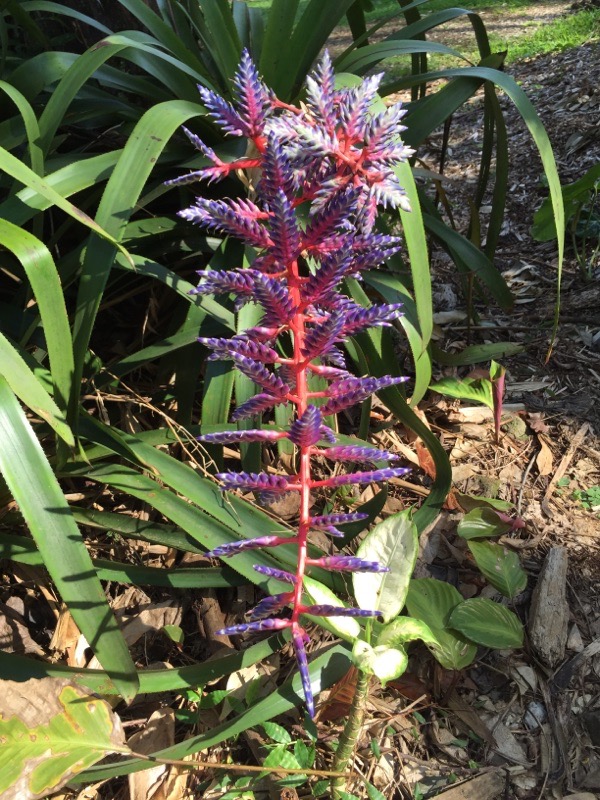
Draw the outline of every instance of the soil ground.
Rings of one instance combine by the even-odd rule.
[[[540,158],[523,121],[508,98],[502,98],[511,152],[507,211],[496,259],[517,300],[510,314],[479,304],[477,326],[468,331],[460,285],[445,253],[432,252],[438,342],[447,350],[459,350],[469,343],[509,341],[524,344],[521,354],[501,360],[507,368],[506,404],[514,413],[497,445],[493,443],[491,416],[444,399],[433,402],[426,412],[451,454],[455,483],[462,492],[495,495],[514,502],[527,527],[502,542],[519,553],[530,575],[529,588],[517,602],[528,633],[529,644],[522,653],[490,653],[432,696],[429,689],[436,679],[417,658],[411,679],[396,688],[414,701],[421,690],[429,714],[420,729],[420,746],[397,747],[396,797],[438,796],[447,800],[506,798],[560,798],[586,790],[585,800],[600,796],[600,655],[600,593],[598,589],[600,554],[600,263],[589,264],[590,276],[585,280],[569,243],[564,267],[561,322],[548,361],[549,329],[557,293],[556,242],[534,242],[530,231],[533,215],[545,196]],[[549,133],[563,185],[576,180],[600,160],[600,45],[597,41],[572,50],[515,63],[506,68],[527,93]],[[459,209],[468,210],[481,146],[481,98],[476,98],[453,118],[445,174],[450,180],[448,193],[457,224],[467,228]],[[480,592],[463,542],[455,536],[456,515],[446,511],[422,541],[424,557],[418,564],[418,577],[446,577],[467,597]],[[532,642],[538,633],[531,609],[531,594],[555,556],[568,560],[566,579],[557,578],[541,602],[564,616],[568,639],[559,646],[560,656],[549,663]],[[493,10],[480,12],[490,32],[530,20],[540,25],[569,10],[569,3],[538,3],[530,5],[516,24]],[[418,154],[427,169],[439,171],[442,133],[432,137]],[[484,737],[487,730],[493,737],[473,746],[473,731]],[[457,45],[467,29],[460,23],[454,23]],[[449,789],[448,770],[463,784]],[[394,705],[388,691],[380,701]],[[547,629],[542,635],[550,639],[557,633]],[[423,794],[415,795],[415,781]]]

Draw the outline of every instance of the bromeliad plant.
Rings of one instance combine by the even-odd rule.
[[[231,359],[237,369],[260,387],[259,392],[236,408],[231,419],[238,422],[262,415],[285,403],[296,409],[287,431],[271,425],[209,433],[200,437],[204,443],[217,444],[289,441],[298,449],[298,472],[292,475],[222,471],[217,476],[225,490],[250,490],[265,498],[296,491],[300,497],[299,523],[295,536],[267,535],[214,548],[212,556],[228,558],[248,549],[294,544],[298,547],[296,574],[261,565],[256,570],[290,585],[290,590],[262,600],[251,613],[250,621],[223,629],[226,634],[290,628],[309,713],[315,715],[305,647],[308,639],[301,616],[374,617],[379,610],[310,604],[304,600],[304,572],[311,567],[350,572],[387,572],[380,563],[347,555],[309,556],[309,531],[320,530],[334,537],[344,536],[337,526],[366,518],[361,513],[311,514],[313,490],[385,480],[406,474],[404,467],[373,468],[378,462],[395,461],[395,455],[369,446],[340,444],[324,419],[366,399],[374,392],[406,380],[402,377],[357,377],[348,371],[339,343],[372,326],[388,326],[402,311],[399,303],[362,308],[339,291],[343,280],[379,265],[400,248],[400,238],[376,232],[377,206],[409,208],[393,168],[413,153],[401,140],[403,110],[398,103],[375,115],[370,112],[382,76],[369,77],[353,88],[335,89],[332,65],[327,53],[306,83],[306,102],[298,107],[279,101],[260,79],[248,53],[244,52],[235,80],[236,106],[209,90],[200,87],[201,98],[213,119],[229,134],[250,140],[246,156],[226,164],[194,134],[187,132],[192,142],[213,164],[171,182],[183,185],[200,179],[214,181],[239,171],[260,175],[251,199],[198,200],[180,215],[194,223],[237,237],[257,252],[250,269],[200,271],[199,294],[234,294],[238,307],[249,301],[259,304],[263,313],[260,323],[231,338],[200,338],[201,343],[213,351],[210,359]],[[366,469],[317,480],[312,463],[322,456],[335,462],[355,462],[370,466]],[[314,377],[320,378],[325,389],[314,389]]]

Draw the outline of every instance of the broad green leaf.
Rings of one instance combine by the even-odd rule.
[[[71,217],[84,225],[99,236],[103,240],[109,242],[116,248],[122,252],[127,259],[128,252],[108,233],[98,223],[93,220],[84,212],[65,199],[44,179],[40,177],[17,158],[0,146],[0,168],[16,180],[33,190],[36,195],[40,195],[62,210]]]
[[[427,643],[434,644],[436,639],[428,625],[424,621],[408,617],[398,617],[382,627],[377,638],[377,644],[392,647],[401,646],[408,642],[419,639]]]
[[[496,498],[484,497],[456,492],[456,498],[461,507],[465,512],[469,512],[476,508],[486,507],[499,510],[504,512],[509,511],[514,507],[512,503]]]
[[[86,638],[100,662],[110,674],[119,690],[126,699],[134,698],[138,684],[136,671],[125,642],[112,613],[84,542],[56,478],[38,441],[21,407],[4,378],[0,377],[0,470],[31,532],[50,575],[79,628]]]
[[[29,160],[31,169],[39,175],[43,175],[44,169],[44,159],[42,150],[40,146],[40,134],[38,122],[33,109],[31,105],[21,92],[9,83],[0,80],[0,90],[7,94],[17,107],[22,118],[27,138],[29,153]]]
[[[375,272],[366,272],[363,276],[365,282],[377,289],[387,302],[392,303],[402,302],[404,306],[403,315],[398,319],[408,339],[412,354],[415,376],[412,388],[411,406],[416,406],[422,399],[429,388],[432,374],[432,366],[430,353],[422,335],[415,301],[402,283],[398,275],[379,270]],[[430,280],[419,268],[418,275],[414,274],[420,264],[424,265],[426,259],[421,258],[413,264],[411,258],[411,267],[413,271],[413,280],[425,278],[424,283]],[[407,243],[414,238],[412,233],[405,227],[405,235]],[[427,290],[422,290],[423,306],[426,304]]]
[[[396,166],[395,171],[401,184],[405,190],[411,206],[411,212],[399,211],[404,233],[410,264],[413,283],[413,288],[419,323],[424,349],[428,345],[433,330],[432,309],[432,294],[429,258],[421,208],[413,176],[409,164],[406,162]]]
[[[514,299],[502,275],[485,253],[478,249],[474,244],[433,215],[429,213],[423,216],[425,226],[449,253],[462,270],[472,272],[479,281],[486,286],[500,307],[504,309],[513,309]]]
[[[447,454],[436,437],[412,410],[396,386],[381,390],[378,394],[381,398],[399,420],[423,440],[435,464],[436,470],[436,477],[431,487],[429,495],[424,502],[414,514],[414,522],[419,533],[423,531],[438,515],[444,503],[452,482],[452,472]],[[392,364],[383,357],[375,335],[376,331],[372,331],[358,338],[362,349],[371,367],[371,375],[379,376],[393,372]],[[356,281],[348,280],[348,285],[352,287],[352,295],[356,290],[358,298],[365,293]],[[397,373],[397,360],[394,354],[393,361]]]
[[[121,153],[120,149],[95,156],[87,157],[80,156],[71,163],[45,176],[45,187],[53,190],[60,197],[65,199],[70,196],[91,186],[98,185],[108,178]],[[35,216],[38,210],[44,210],[55,204],[52,194],[48,197],[33,186],[26,186],[17,193],[14,197],[10,197],[0,204],[0,215],[15,224],[21,226]]]
[[[451,625],[469,639],[483,646],[498,649],[518,648],[522,646],[524,634],[523,627],[517,616],[507,608],[486,598],[475,598],[462,601],[452,612],[449,619]]]
[[[324,46],[329,36],[353,2],[353,0],[309,0],[302,11],[291,36],[283,48],[272,87],[281,99],[288,100],[292,98],[299,92],[305,77]]]
[[[301,766],[294,755],[283,745],[279,745],[273,748],[269,754],[263,759],[262,766],[264,766],[266,771],[270,769],[279,767],[286,769],[300,769]]]
[[[259,70],[268,85],[272,85],[277,78],[280,62],[284,53],[281,43],[288,40],[292,32],[298,7],[299,0],[273,0],[270,6],[265,29],[263,43],[260,53]]]
[[[490,408],[493,408],[492,388],[491,381],[487,378],[468,378],[460,379],[448,376],[441,379],[430,386],[431,389],[441,394],[467,401],[483,403]]]
[[[430,629],[436,642],[425,642],[428,648],[443,667],[447,669],[460,670],[472,663],[476,654],[476,647],[451,628],[448,621],[452,611],[464,600],[458,591],[448,583],[428,578],[411,580],[406,600],[406,607],[412,617],[425,623]]]
[[[50,0],[22,0],[21,4],[23,9],[29,11],[44,11],[64,15],[83,23],[99,31],[104,34],[109,34],[113,32],[98,21],[91,17],[75,10],[62,3],[54,2]]]
[[[366,782],[366,787],[367,793],[369,800],[387,800],[385,795],[381,792],[374,786],[370,783]]]
[[[509,531],[512,526],[510,522],[503,521],[498,515],[494,509],[487,506],[480,506],[473,509],[466,514],[458,525],[457,530],[458,535],[467,540],[473,539],[493,537],[503,535]]]
[[[69,780],[110,753],[130,754],[131,750],[125,743],[125,736],[120,720],[106,701],[92,695],[65,679],[47,678],[20,683],[0,680],[0,796],[5,800],[40,800],[61,787]]]
[[[490,584],[496,588],[505,596],[512,599],[525,589],[527,585],[527,575],[521,566],[518,554],[494,543],[470,541],[468,545],[478,567]]]
[[[316,617],[305,615],[310,619],[320,625],[329,629],[341,638],[350,642],[354,642],[360,634],[360,626],[356,619],[352,617]],[[345,605],[330,589],[312,578],[306,576],[304,587],[311,604],[316,605],[332,605],[338,607]]]
[[[405,672],[408,664],[408,656],[402,647],[394,648],[384,645],[373,647],[366,642],[358,639],[354,645],[352,655],[354,664],[362,671],[376,676],[384,686],[389,681],[397,678]]]
[[[288,731],[279,724],[272,722],[266,722],[261,725],[267,736],[274,742],[286,745],[291,744],[292,738]]]
[[[460,52],[446,45],[430,41],[400,40],[392,41],[388,40],[383,42],[359,48],[335,65],[339,70],[361,74],[368,70],[371,66],[386,58],[401,55],[409,55],[413,53],[436,53],[461,59],[466,60]]]
[[[418,534],[412,518],[412,512],[407,510],[388,518],[374,527],[362,542],[357,552],[358,557],[367,561],[376,561],[390,569],[387,573],[353,573],[353,581],[354,593],[360,608],[379,610],[384,621],[388,622],[398,615],[404,605],[405,599],[418,551]]]

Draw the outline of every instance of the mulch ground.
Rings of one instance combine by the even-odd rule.
[[[433,250],[437,344],[452,353],[471,343],[507,341],[524,345],[521,353],[501,361],[507,367],[506,421],[498,444],[494,443],[492,419],[482,407],[470,408],[434,395],[422,408],[451,457],[456,488],[465,493],[497,496],[513,502],[526,526],[501,541],[518,552],[529,575],[528,587],[514,604],[529,633],[523,651],[480,651],[474,666],[454,675],[440,669],[423,647],[412,648],[408,673],[384,689],[374,684],[354,766],[390,800],[440,797],[444,800],[471,800],[564,798],[576,791],[586,800],[600,796],[600,592],[597,579],[600,566],[600,270],[597,264],[587,282],[568,248],[562,287],[562,318],[549,360],[549,326],[557,294],[556,244],[535,242],[529,233],[534,212],[545,196],[541,165],[529,133],[507,98],[502,99],[512,151],[506,219],[495,260],[517,298],[511,314],[477,302],[477,325],[467,325],[461,286],[444,252]],[[600,158],[600,44],[589,44],[572,51],[519,63],[507,69],[525,89],[550,134],[563,183],[578,179]],[[213,636],[225,619],[219,593],[147,593],[133,587],[115,591],[114,608],[122,616],[136,608],[147,610],[131,616],[130,640],[142,663],[187,663],[190,657],[201,660],[220,647],[232,645]],[[461,515],[448,509],[424,535],[416,575],[448,579],[467,597],[489,593],[455,530]],[[445,175],[452,179],[448,191],[459,229],[473,189],[481,138],[481,99],[477,97],[453,119]],[[318,767],[327,769],[352,696],[352,673],[321,701]],[[550,660],[538,646],[530,609],[535,587],[545,580],[541,604],[551,604],[562,625],[549,626],[545,634],[554,654]],[[153,711],[163,730],[165,713],[174,732],[173,697],[137,701],[124,722],[130,730],[143,729]],[[64,798],[127,800],[131,788],[123,781],[66,793]],[[248,732],[228,751],[238,763],[254,763],[263,756],[261,732]],[[268,687],[281,662],[284,675],[293,664],[285,652],[265,667],[236,677],[239,685],[261,675]],[[154,778],[151,791],[170,800],[187,796],[182,782],[175,784],[167,772]],[[167,548],[144,545],[134,556],[149,565],[171,565],[176,554]],[[157,632],[165,625],[181,625],[195,648],[183,654]],[[431,170],[439,170],[441,136],[432,136],[418,156]],[[78,664],[77,631],[56,631],[55,647],[70,652],[70,663]],[[385,510],[392,512],[419,500],[403,487],[392,493]],[[256,797],[311,797],[303,789],[283,791],[264,784]],[[6,603],[20,619],[20,638],[28,636],[25,608],[17,600]],[[236,597],[238,615],[255,600],[251,592]],[[219,724],[216,710],[202,711],[203,728]],[[296,717],[283,721],[296,738],[304,735]],[[29,637],[26,652],[42,655],[48,649]],[[131,785],[132,797],[150,796],[150,788]],[[215,785],[204,797],[222,797]],[[210,755],[223,760],[222,749]],[[363,796],[358,784],[349,790]],[[387,410],[374,407],[381,419]]]

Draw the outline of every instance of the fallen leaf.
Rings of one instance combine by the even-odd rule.
[[[8,605],[0,604],[0,650],[11,653],[24,654],[32,654],[40,656],[44,656],[44,651],[32,638],[26,625],[25,617],[17,610],[12,608]]]
[[[166,625],[179,625],[182,618],[182,610],[180,606],[172,604],[174,602],[170,600],[156,604],[152,604],[142,609],[138,614],[124,622],[122,630],[123,635],[128,645],[130,646],[140,639],[144,634],[155,632],[161,629]]]
[[[538,434],[538,441],[540,446],[540,450],[536,458],[536,464],[538,471],[541,476],[545,476],[551,474],[553,470],[553,455],[545,437],[541,434]]]
[[[185,795],[187,781],[189,771],[167,765],[161,764],[150,769],[128,775],[129,783],[130,800],[181,800]],[[134,734],[129,738],[127,743],[133,752],[149,755],[170,746],[174,743],[175,721],[174,711],[170,708],[166,707],[157,710],[150,717],[144,729]]]
[[[543,413],[541,412],[529,412],[526,418],[529,426],[531,430],[537,433],[542,433],[546,434],[550,432],[549,426],[545,423]]]
[[[61,787],[70,779],[110,753],[131,754],[125,742],[121,721],[106,702],[66,679],[44,678],[22,682],[0,681],[0,740],[3,744],[0,753],[0,797],[4,800],[40,800]]]
[[[336,722],[348,716],[349,711],[355,694],[358,676],[358,670],[353,665],[348,671],[332,688],[326,701],[320,708],[317,715],[318,720],[322,722]]]

